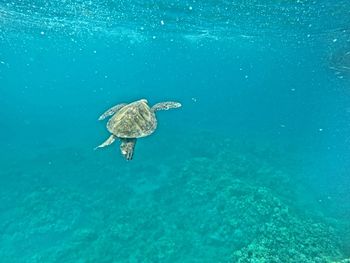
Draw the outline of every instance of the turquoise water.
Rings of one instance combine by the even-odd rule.
[[[75,0],[51,1],[24,0],[20,1],[0,1],[0,144],[0,262],[8,263],[59,262],[101,263],[118,262],[272,262],[350,262],[350,15],[350,4],[346,1],[315,0],[280,1],[149,1]],[[129,103],[145,97],[151,106],[159,102],[172,100],[181,102],[182,108],[157,112],[158,126],[153,135],[138,139],[133,160],[127,162],[120,153],[118,140],[108,148],[93,150],[109,136],[105,121],[99,122],[98,117],[110,107],[120,103]]]

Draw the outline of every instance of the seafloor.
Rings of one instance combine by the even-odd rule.
[[[304,163],[294,150],[281,146],[253,141],[244,143],[236,139],[208,134],[195,135],[184,138],[161,137],[139,141],[133,162],[125,162],[120,156],[116,145],[102,151],[92,151],[92,147],[80,146],[65,148],[49,145],[43,145],[32,152],[20,151],[3,159],[1,175],[4,179],[0,186],[0,258],[3,263],[34,262],[56,263],[69,262],[94,263],[127,262],[291,262],[301,263],[330,262],[349,262],[350,238],[349,224],[339,216],[333,216],[332,201],[325,207],[310,192],[302,170]],[[186,143],[188,148],[180,147]]]

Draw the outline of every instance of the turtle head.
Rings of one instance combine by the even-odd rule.
[[[126,160],[132,160],[134,153],[134,149],[136,141],[136,139],[134,138],[128,138],[126,139],[122,139],[122,141],[120,147],[121,152],[123,156]]]

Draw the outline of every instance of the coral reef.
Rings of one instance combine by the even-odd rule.
[[[315,262],[347,262],[339,232],[326,218],[309,216],[312,211],[304,214],[295,201],[296,194],[304,188],[295,187],[299,182],[294,165],[288,165],[268,147],[248,146],[248,150],[234,140],[206,140],[206,151],[196,150],[197,138],[188,152],[182,153],[183,149],[179,148],[159,165],[155,166],[150,157],[123,167],[117,166],[112,159],[86,154],[77,161],[73,150],[68,150],[54,153],[55,162],[44,169],[42,165],[31,166],[33,160],[26,163],[24,167],[10,167],[1,173],[2,178],[17,177],[18,181],[2,185],[1,193],[0,238],[0,256],[5,263],[20,262],[82,262],[86,263],[133,262]],[[24,175],[21,170],[27,171]]]

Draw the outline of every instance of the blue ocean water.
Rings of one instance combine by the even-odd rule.
[[[344,0],[250,1],[236,1],[154,0],[150,1],[82,0],[16,0],[0,2],[0,143],[0,262],[85,262],[260,262],[350,262],[350,3]],[[110,136],[105,121],[98,121],[99,116],[107,109],[119,103],[129,103],[144,98],[151,104],[169,100],[181,102],[182,108],[156,112],[158,127],[152,135],[138,139],[133,160],[127,162],[121,155],[118,141],[106,148],[93,150]]]

